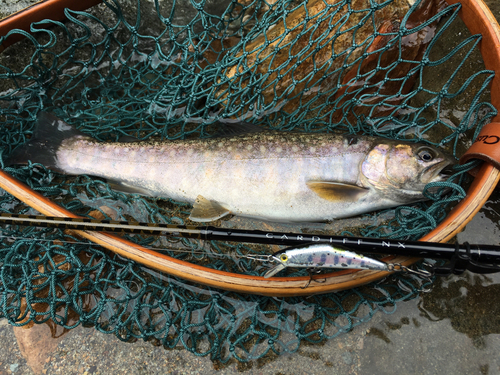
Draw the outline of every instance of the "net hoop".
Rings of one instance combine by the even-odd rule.
[[[237,292],[280,297],[320,294],[348,289],[384,278],[390,272],[374,271],[354,271],[348,270],[333,272],[313,277],[322,281],[321,283],[310,283],[307,288],[302,288],[309,282],[309,277],[278,277],[267,279],[263,277],[244,275],[216,270],[176,259],[145,248],[116,236],[100,232],[74,231],[75,233],[125,257],[162,272],[204,285]],[[500,110],[500,27],[489,9],[482,0],[446,0],[449,5],[461,2],[462,8],[459,15],[472,34],[482,34],[483,38],[480,47],[486,68],[497,73],[492,81],[491,92],[492,104]],[[421,241],[446,242],[463,229],[485,203],[500,179],[500,171],[488,163],[483,163],[465,197],[448,215],[443,222],[427,235],[420,239]],[[65,0],[49,0],[37,4],[0,21],[0,35],[4,35],[10,30],[17,28],[28,31],[31,23],[47,18],[60,17],[65,6],[77,10],[83,10],[99,2],[95,0],[78,2],[77,7]],[[4,172],[0,170],[0,187],[44,215],[76,218],[78,216],[52,202]],[[407,266],[417,261],[416,258],[398,256],[390,258],[392,262]],[[500,123],[500,114],[492,121]],[[0,46],[0,52],[7,46]]]

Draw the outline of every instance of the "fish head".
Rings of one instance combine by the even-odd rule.
[[[448,171],[455,162],[453,158],[437,148],[419,143],[393,142],[384,141],[375,145],[370,151],[361,165],[361,177],[364,183],[374,188],[384,197],[400,203],[410,203],[426,199],[422,193],[426,185],[432,182],[439,182],[446,181],[450,175]]]

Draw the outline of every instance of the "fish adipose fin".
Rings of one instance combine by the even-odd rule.
[[[369,192],[369,189],[364,188],[354,185],[336,182],[314,181],[307,182],[307,186],[320,197],[326,200],[331,201],[337,202],[344,201],[354,202],[360,199]]]
[[[200,195],[198,195],[194,204],[193,209],[189,217],[190,220],[198,222],[214,221],[227,215],[231,212],[225,208],[218,203],[207,199]]]
[[[15,164],[28,164],[29,161],[40,163],[55,171],[62,172],[57,165],[57,158],[56,154],[59,147],[64,140],[76,136],[88,136],[69,125],[55,116],[45,112],[39,112],[32,137],[27,143],[16,148],[7,159],[5,163],[7,166]]]

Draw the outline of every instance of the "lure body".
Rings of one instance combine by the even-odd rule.
[[[388,265],[382,262],[339,247],[326,244],[310,244],[300,247],[285,249],[278,252],[273,255],[273,259],[279,264],[267,272],[263,277],[269,278],[285,268],[289,267],[302,268],[330,268],[353,269],[361,269],[383,271],[389,271]]]

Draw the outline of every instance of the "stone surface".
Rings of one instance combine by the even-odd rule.
[[[44,324],[39,325],[35,325],[28,329],[20,327],[13,327],[13,331],[17,341],[20,352],[25,359],[27,364],[36,375],[42,374],[48,357],[57,347],[63,336],[56,338],[52,338],[50,327]],[[67,333],[71,335],[71,331]]]

